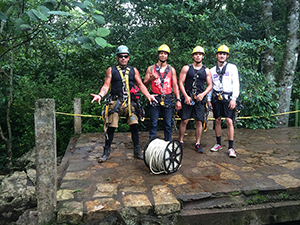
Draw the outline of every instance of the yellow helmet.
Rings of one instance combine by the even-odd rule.
[[[197,53],[203,53],[204,56],[205,54],[204,48],[200,46],[196,46],[193,50],[192,54]]]
[[[217,49],[217,53],[220,52],[224,52],[228,54],[229,54],[229,49],[226,45],[222,45]]]
[[[164,51],[170,54],[170,50],[169,46],[168,46],[165,44],[161,45],[158,49],[158,52],[163,51]]]

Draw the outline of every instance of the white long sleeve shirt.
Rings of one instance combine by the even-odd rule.
[[[211,101],[211,98],[213,90],[220,92],[232,93],[232,95],[231,99],[235,100],[238,98],[239,94],[239,78],[237,66],[231,63],[226,63],[228,64],[226,68],[225,74],[222,77],[222,84],[220,84],[220,80],[219,76],[216,71],[217,67],[215,65],[214,67],[210,69],[213,83],[213,87],[211,91],[208,93],[207,97],[208,101]],[[220,67],[221,71],[223,67]]]

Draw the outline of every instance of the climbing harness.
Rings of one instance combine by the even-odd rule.
[[[145,112],[140,102],[139,95],[139,89],[135,84],[130,90],[131,97],[133,108],[134,106],[135,111],[134,113],[138,116],[138,120],[141,122],[142,122],[145,120]],[[141,123],[140,124],[145,128],[145,126]]]
[[[211,109],[209,106],[207,101],[206,100],[205,107],[204,118],[203,125],[203,129],[205,133],[207,130],[208,116],[209,112]]]
[[[164,76],[161,75],[160,70],[160,69],[156,63],[155,65],[155,69],[158,74],[160,78],[161,86],[161,99],[160,104],[161,106],[165,106],[165,100],[166,96],[163,86],[165,78],[171,69],[171,74],[172,72],[172,70],[168,64],[166,70],[165,68]],[[151,66],[152,69],[150,69],[152,74],[153,72],[153,67]]]
[[[129,113],[129,117],[131,117],[131,99],[129,91],[129,76],[130,68],[128,67],[126,67],[126,71],[124,76],[123,73],[123,72],[119,65],[116,67],[120,74],[122,81],[123,96],[122,101],[122,106],[128,106]]]
[[[194,105],[196,100],[197,100],[197,81],[199,78],[201,74],[206,67],[204,66],[200,67],[202,68],[196,72],[196,71],[193,66],[193,64],[189,64],[189,67],[193,69],[194,71],[193,81],[192,86],[191,95],[191,99],[195,99],[190,102],[191,105]]]
[[[145,146],[144,151],[144,161],[146,165],[150,169],[153,174],[158,174],[165,173],[170,174],[175,172],[181,167],[181,163],[183,156],[182,148],[178,140],[166,141],[160,139],[156,137],[149,139]]]
[[[228,100],[228,96],[225,96],[224,97],[223,86],[222,82],[223,78],[224,73],[225,75],[227,65],[229,64],[227,62],[224,67],[223,65],[223,67],[221,71],[219,66],[218,68],[218,65],[216,65],[216,71],[219,77],[219,82],[220,80],[219,87],[220,91],[217,93],[218,97],[218,100],[222,100],[225,98],[223,97],[227,98],[225,99]],[[222,62],[222,64],[221,67],[223,64]]]
[[[245,107],[239,102],[241,101],[236,100],[236,104],[234,116],[233,122],[235,123],[239,122],[238,117],[239,112],[240,114],[240,110],[241,110]]]
[[[175,131],[177,130],[177,121],[180,117],[179,118],[178,111],[174,108],[173,107],[172,119],[171,124],[172,122],[172,130]]]

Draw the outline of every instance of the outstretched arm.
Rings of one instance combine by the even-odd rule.
[[[111,67],[109,67],[106,72],[105,80],[103,85],[98,95],[94,94],[89,94],[94,97],[92,101],[90,102],[93,103],[95,101],[97,101],[100,106],[101,102],[101,101],[104,96],[108,93],[110,86],[112,77],[111,72]]]

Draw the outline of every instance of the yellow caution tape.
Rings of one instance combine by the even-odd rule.
[[[102,116],[92,115],[79,114],[75,114],[59,112],[54,112],[57,114],[73,116],[88,117],[104,118]],[[289,114],[298,113],[300,112],[300,110],[296,110],[298,111],[283,112],[285,113],[279,113],[271,115],[269,116],[277,116]],[[237,119],[245,119],[258,118],[265,117],[263,116],[247,116],[245,117],[237,117]],[[213,118],[208,118],[208,120],[216,120]],[[175,118],[175,120],[181,120],[181,118]],[[122,119],[126,119],[126,117],[119,117]],[[144,118],[145,120],[149,120],[151,118]],[[163,120],[163,118],[159,118],[159,120]],[[29,108],[34,110],[34,108],[30,108],[29,106]],[[224,119],[223,117],[222,119]],[[191,120],[193,120],[192,118]]]
[[[79,114],[64,113],[60,112],[56,112],[54,113],[65,115],[75,116],[88,117],[93,117],[102,118],[102,116],[89,115]],[[269,116],[278,116],[283,115],[296,113],[300,112],[300,110],[296,110],[298,111],[284,112],[286,113],[279,113],[271,115]],[[263,116],[247,116],[245,117],[237,117],[237,119],[247,119],[256,118],[265,117]],[[208,120],[216,120],[213,118],[208,118]],[[181,120],[181,118],[175,118],[175,120]],[[119,117],[122,119],[126,119],[126,117]],[[146,120],[150,120],[150,118],[143,118]],[[158,118],[159,120],[163,120],[163,118]],[[193,120],[195,119],[190,119]]]

